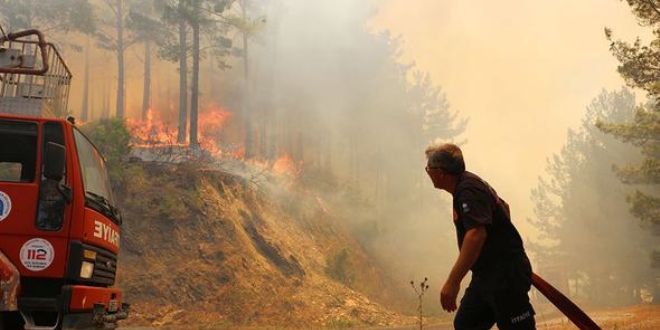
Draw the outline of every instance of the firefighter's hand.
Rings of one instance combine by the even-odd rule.
[[[456,303],[458,294],[460,289],[460,282],[454,283],[448,280],[444,285],[440,293],[440,300],[443,310],[449,312],[454,312],[457,308]]]

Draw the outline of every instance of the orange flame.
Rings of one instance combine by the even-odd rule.
[[[176,124],[162,118],[163,113],[150,108],[147,112],[146,120],[134,119],[128,119],[127,124],[132,136],[134,146],[138,146],[144,148],[156,147],[168,145],[173,145],[184,146],[188,144],[177,144],[178,128]],[[217,136],[219,132],[232,115],[231,113],[223,109],[212,103],[208,104],[200,111],[198,119],[198,138],[201,148],[206,151],[215,156],[220,156],[222,153]]]
[[[216,159],[223,158],[231,158],[242,161],[258,169],[297,178],[302,173],[302,161],[296,161],[287,153],[283,153],[275,161],[253,158],[245,160],[246,150],[244,146],[230,147],[221,140],[220,132],[231,118],[233,114],[212,103],[208,103],[200,110],[198,120],[198,140],[200,148],[204,151],[203,157],[209,156]],[[127,119],[127,125],[131,133],[133,146],[144,151],[148,157],[155,155],[164,155],[164,161],[185,161],[191,154],[198,158],[200,153],[190,153],[189,142],[177,143],[178,131],[178,115],[172,115],[167,119],[168,112],[149,109],[144,120],[136,119]]]
[[[135,145],[139,145],[170,144],[174,143],[176,140],[176,128],[173,128],[165,123],[159,118],[156,117],[154,112],[151,108],[147,110],[146,120],[143,120],[131,118],[127,119],[127,124]]]
[[[297,163],[293,160],[289,154],[284,154],[277,159],[273,164],[272,168],[274,172],[288,174],[295,177],[299,175],[302,169],[302,161]]]
[[[245,147],[239,147],[234,153],[234,158],[239,159],[244,159],[245,157],[246,152]]]
[[[224,110],[213,103],[210,103],[207,107],[205,111],[200,113],[198,118],[199,136],[199,142],[203,149],[209,152],[213,155],[218,156],[222,156],[222,149],[220,146],[221,142],[218,135],[222,128],[232,115],[231,113]]]

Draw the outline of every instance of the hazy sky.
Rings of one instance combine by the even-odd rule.
[[[521,0],[383,0],[378,16],[371,22],[371,28],[377,31],[386,29],[403,40],[403,62],[415,62],[417,68],[430,74],[435,84],[442,86],[453,109],[471,120],[463,137],[469,142],[463,147],[468,169],[480,174],[493,185],[504,198],[510,201],[515,221],[527,237],[535,235],[524,219],[534,216],[529,191],[536,186],[538,175],[544,175],[546,158],[559,151],[565,141],[567,129],[578,126],[587,106],[604,88],[610,90],[618,89],[625,84],[616,71],[617,62],[609,51],[609,44],[604,35],[605,26],[613,29],[615,38],[630,40],[648,34],[648,29],[639,27],[627,4],[618,0],[561,0],[543,1]],[[638,92],[638,100],[644,95]]]

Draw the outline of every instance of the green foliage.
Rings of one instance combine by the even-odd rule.
[[[660,83],[660,35],[657,30],[660,26],[660,2],[643,0],[627,0],[634,14],[643,25],[654,29],[655,39],[645,46],[638,38],[633,44],[619,40],[614,40],[612,30],[606,29],[606,36],[611,43],[610,48],[613,54],[620,62],[618,71],[630,86],[645,90],[652,101],[649,105],[639,107],[633,119],[623,123],[613,123],[606,121],[600,122],[598,126],[602,131],[613,135],[640,148],[644,158],[641,162],[619,169],[618,173],[625,182],[646,186],[637,190],[628,200],[631,204],[631,210],[653,234],[660,235]],[[660,260],[654,260],[653,264],[659,264]]]
[[[121,185],[124,180],[128,180],[127,173],[127,167],[122,163],[122,159],[126,158],[131,152],[130,139],[130,133],[123,119],[116,118],[112,119],[106,119],[96,122],[89,123],[80,127],[81,130],[99,150],[105,159],[110,179],[113,186]]]
[[[158,44],[163,40],[171,37],[172,33],[165,25],[165,24],[156,17],[155,6],[153,0],[141,1],[134,4],[130,9],[126,23],[126,27],[134,32],[138,41],[143,42],[154,42]]]
[[[458,117],[459,113],[450,111],[450,105],[444,92],[441,87],[433,85],[428,74],[417,71],[413,72],[413,83],[410,90],[411,97],[416,100],[414,110],[423,120],[421,127],[423,131],[423,137],[426,143],[430,143],[437,139],[450,140],[464,132],[468,123],[468,119]]]
[[[660,199],[651,197],[650,196],[639,191],[636,191],[635,193],[629,196],[627,200],[631,205],[631,211],[641,222],[644,227],[654,230],[658,227],[658,217],[657,210],[660,210]]]
[[[132,9],[131,5],[143,8],[138,2],[116,1],[102,1],[95,9],[96,11],[94,36],[97,42],[97,46],[103,49],[113,52],[118,56],[123,53],[126,49],[140,40],[141,36],[134,33],[134,30],[126,29]],[[121,36],[118,34],[121,29]]]
[[[642,256],[651,254],[648,245],[651,237],[634,224],[634,219],[627,210],[625,199],[629,189],[617,180],[612,165],[640,158],[638,151],[600,131],[594,125],[598,120],[622,123],[633,118],[635,104],[634,95],[626,89],[616,92],[602,92],[588,107],[581,126],[576,130],[569,130],[566,143],[560,152],[547,161],[546,178],[539,178],[539,185],[531,192],[536,218],[530,221],[539,231],[547,246],[528,246],[536,253],[541,273],[552,268],[566,272],[569,280],[580,281],[580,287],[574,289],[595,303],[630,303],[634,291],[645,283],[651,283],[652,271]],[[603,255],[608,258],[596,258]]]
[[[160,24],[162,24],[162,33],[159,38],[155,40],[159,47],[158,53],[160,58],[165,60],[174,62],[179,60],[182,56],[187,58],[193,45],[185,44],[186,53],[182,55],[179,36],[180,35],[172,33],[166,33],[169,27],[170,30],[179,29],[179,24],[184,23],[187,31],[190,26],[200,26],[205,36],[204,40],[208,42],[203,48],[212,54],[221,57],[229,54],[228,50],[232,45],[231,40],[226,37],[228,20],[221,15],[232,6],[233,0],[178,0],[176,1],[156,1],[154,4],[155,11],[160,15]]]
[[[116,163],[120,161],[122,157],[126,156],[131,152],[130,141],[130,133],[123,119],[117,118],[111,119],[104,119],[97,122],[90,123],[80,128],[102,153],[108,162]]]
[[[74,30],[82,32],[90,31],[94,29],[92,6],[88,0],[66,0],[32,1],[0,0],[0,21],[7,25],[2,27],[7,32],[33,28],[52,31],[55,33],[62,32],[63,35],[70,30]]]
[[[338,318],[330,321],[327,325],[328,328],[335,329],[346,329],[355,327],[357,324],[351,321],[344,318]]]
[[[330,277],[342,283],[350,286],[354,280],[354,276],[351,263],[349,258],[350,256],[348,250],[344,248],[340,250],[328,260],[328,264],[325,269],[325,273]]]

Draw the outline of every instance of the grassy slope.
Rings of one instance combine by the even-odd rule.
[[[182,325],[194,323],[236,325],[323,326],[382,325],[406,322],[402,318],[375,301],[387,301],[386,278],[338,219],[332,216],[314,196],[291,189],[259,189],[250,181],[227,173],[204,171],[194,167],[145,164],[134,167],[132,177],[118,193],[125,220],[122,239],[123,250],[120,259],[120,286],[125,289],[126,299],[133,304],[133,314],[127,324]],[[329,276],[329,260],[335,260],[340,251],[346,251],[347,257],[333,270],[347,276],[338,280]]]

